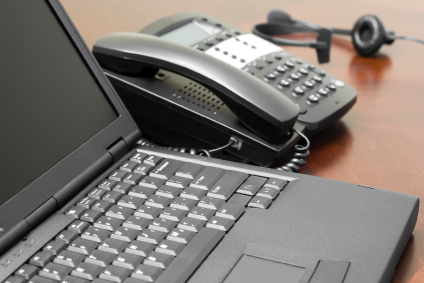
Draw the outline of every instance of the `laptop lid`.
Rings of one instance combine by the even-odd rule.
[[[58,0],[34,0],[29,1],[0,1],[0,133],[0,158],[1,178],[0,201],[0,254],[23,236],[41,221],[53,213],[86,184],[114,162],[114,152],[123,152],[118,147],[124,148],[125,153],[133,147],[140,136],[140,132],[115,92],[112,88],[89,50]]]

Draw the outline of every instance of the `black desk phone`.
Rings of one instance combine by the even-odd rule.
[[[352,107],[356,100],[356,91],[350,86],[302,59],[259,37],[206,14],[190,12],[165,17],[145,27],[138,33],[113,33],[98,39],[93,48],[94,55],[141,130],[160,142],[171,146],[181,144],[188,136],[213,148],[227,144],[232,135],[242,141],[238,148],[229,147],[224,154],[237,157],[266,167],[282,158],[300,139],[299,135],[289,129],[293,127],[299,131],[311,136],[325,129],[336,122]],[[165,140],[160,140],[161,133],[169,133]]]

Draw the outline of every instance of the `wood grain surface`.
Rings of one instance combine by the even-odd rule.
[[[351,85],[358,91],[358,100],[349,113],[333,126],[312,139],[311,154],[302,173],[322,177],[361,184],[414,195],[424,200],[424,45],[406,41],[398,40],[390,46],[384,46],[375,58],[362,58],[356,54],[348,37],[338,37],[333,40],[330,63],[319,66]],[[424,39],[424,0],[319,0],[279,0],[243,1],[217,0],[211,1],[163,0],[61,0],[64,6],[90,49],[96,39],[108,33],[119,31],[129,31],[136,32],[146,25],[164,16],[185,11],[201,11],[222,19],[250,32],[255,23],[265,22],[267,13],[273,9],[284,9],[296,19],[312,22],[328,27],[351,28],[359,17],[365,14],[374,14],[379,16],[386,28],[394,30],[397,35],[408,35]],[[412,283],[424,282],[424,226],[423,207],[421,207],[416,227],[396,269],[392,282],[401,283],[407,282]],[[318,65],[315,50],[297,47],[285,48],[313,63]]]

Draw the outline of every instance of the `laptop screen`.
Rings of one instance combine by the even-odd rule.
[[[0,161],[1,175],[0,206],[67,156],[117,118],[117,114],[88,68],[85,62],[48,6],[44,1],[0,1]]]

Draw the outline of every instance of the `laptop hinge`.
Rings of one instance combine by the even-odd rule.
[[[121,138],[120,138],[110,146],[107,148],[108,152],[112,155],[113,161],[113,163],[117,162],[119,160],[125,155],[128,153],[128,146],[126,142]]]

